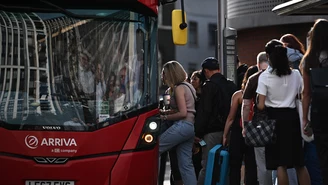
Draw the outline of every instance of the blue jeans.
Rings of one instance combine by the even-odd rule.
[[[196,185],[197,181],[194,168],[192,161],[192,149],[194,141],[195,134],[194,133],[194,125],[191,123],[184,120],[178,120],[180,121],[175,121],[173,125],[167,129],[164,133],[160,135],[159,142],[159,154],[161,154],[166,151],[167,151],[176,146],[176,151],[178,162],[178,164],[182,179],[183,183],[187,185]]]
[[[305,150],[304,154],[305,160],[305,164],[309,173],[312,185],[323,185],[323,181],[321,175],[320,165],[316,150],[316,146],[315,146],[314,142],[309,142],[311,143],[305,142],[304,143],[304,150]]]

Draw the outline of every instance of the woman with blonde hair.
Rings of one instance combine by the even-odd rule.
[[[162,72],[162,79],[165,84],[170,88],[169,90],[171,98],[170,106],[172,110],[167,114],[165,112],[161,112],[161,119],[165,121],[173,121],[173,125],[168,128],[159,138],[159,154],[169,150],[174,147],[176,147],[176,151],[178,162],[179,170],[181,174],[182,180],[185,185],[196,185],[197,183],[196,177],[192,160],[192,149],[195,135],[194,130],[195,99],[196,94],[195,90],[192,85],[186,82],[188,76],[184,69],[180,63],[176,61],[171,61],[164,64]]]

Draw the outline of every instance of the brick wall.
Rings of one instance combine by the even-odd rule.
[[[265,49],[265,44],[269,41],[274,38],[279,39],[283,35],[289,33],[293,34],[299,38],[304,45],[306,45],[306,37],[307,33],[310,29],[313,23],[308,23],[304,24],[299,24],[285,25],[265,27],[255,28],[243,30],[238,30],[237,44],[237,48],[240,62],[252,65],[256,64],[256,58],[257,54]]]

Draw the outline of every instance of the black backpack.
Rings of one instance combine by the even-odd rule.
[[[236,85],[232,80],[228,79],[227,78],[226,90],[230,98],[229,99],[229,105],[230,107],[231,98],[233,94],[237,91],[238,91],[238,87]]]
[[[312,100],[311,104],[312,108],[320,108],[320,105],[325,106],[322,108],[326,108],[328,101],[328,68],[311,68],[310,71],[310,83],[312,96]]]
[[[212,82],[219,86],[219,92],[217,93],[222,93],[219,100],[218,101],[218,105],[217,105],[219,110],[218,117],[218,121],[224,125],[229,114],[231,105],[231,98],[233,94],[237,91],[238,91],[238,87],[237,86],[232,80],[224,78],[219,81],[219,84],[215,82],[211,81]]]
[[[239,88],[237,86],[232,80],[228,79],[227,80],[225,88],[224,86],[223,89],[225,91],[226,91],[228,97],[227,98],[225,101],[225,103],[222,108],[224,111],[225,109],[224,114],[224,124],[229,114],[231,105],[231,100],[232,96],[235,92],[239,90]]]

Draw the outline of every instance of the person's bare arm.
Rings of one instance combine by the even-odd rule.
[[[231,102],[231,106],[229,114],[226,121],[224,130],[223,139],[223,144],[224,146],[227,145],[227,137],[231,126],[235,118],[239,104],[239,100],[240,100],[242,95],[241,91],[237,91],[237,92],[233,94]]]
[[[305,72],[303,74],[303,81],[304,85],[302,93],[302,101],[303,117],[303,121],[302,130],[303,130],[305,129],[303,129],[308,122],[308,115],[309,109],[311,98],[310,85],[310,81],[309,74]],[[308,134],[305,131],[304,132],[304,134]]]
[[[259,94],[257,107],[259,110],[263,110],[265,107],[265,100],[266,96]]]
[[[255,93],[257,86],[255,86],[252,84],[256,82],[257,85],[257,81],[254,81],[254,78],[255,80],[257,76],[251,76],[248,80],[245,87],[243,96],[241,112],[242,124],[242,135],[245,136],[245,132],[244,127],[245,122],[250,121],[249,118],[251,108],[253,99],[251,98],[255,96],[253,94]]]
[[[257,92],[258,99],[257,106],[258,110],[263,110],[265,107],[265,101],[268,89],[265,83],[266,76],[262,76],[265,74],[263,72],[262,74],[259,78],[257,90],[256,92]]]
[[[177,86],[175,89],[175,97],[178,108],[178,109],[179,110],[172,114],[160,116],[162,117],[160,118],[164,117],[162,118],[167,117],[164,119],[169,120],[179,120],[184,119],[187,115],[187,111],[186,102],[184,94],[185,92],[183,87],[181,86]]]
[[[242,104],[242,108],[241,112],[242,122],[243,123],[246,121],[250,121],[249,118],[250,111],[252,102],[252,99],[243,99]]]
[[[250,121],[249,118],[250,111],[252,102],[254,100],[248,99],[243,99],[242,104],[241,114],[242,122],[242,134],[244,138],[246,134],[245,132],[244,127],[245,122]]]

